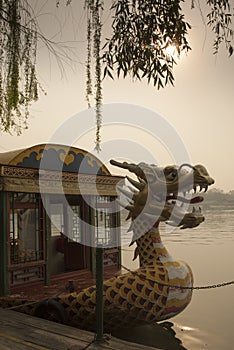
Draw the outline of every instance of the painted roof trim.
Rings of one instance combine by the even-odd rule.
[[[71,146],[55,144],[38,144],[40,145],[35,145],[28,148],[16,150],[8,152],[0,153],[0,164],[5,165],[12,165],[26,168],[30,168],[71,172],[87,174],[107,175],[111,175],[107,168],[97,157],[85,150]]]

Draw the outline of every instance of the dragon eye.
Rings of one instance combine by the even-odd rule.
[[[171,172],[168,176],[169,180],[172,180],[176,178],[177,176],[177,172]]]

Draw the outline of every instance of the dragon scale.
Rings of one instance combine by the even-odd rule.
[[[171,287],[171,285],[186,287],[191,287],[193,280],[192,272],[188,265],[182,262],[174,260],[163,245],[159,234],[158,227],[150,229],[142,238],[138,239],[137,243],[141,265],[139,269],[127,273],[110,279],[104,282],[103,302],[104,304],[104,327],[109,330],[119,327],[125,327],[142,325],[146,323],[153,323],[167,319],[179,313],[187,306],[191,299],[192,291],[188,289],[180,289]],[[78,293],[65,293],[56,298],[66,310],[70,324],[81,328],[93,330],[96,325],[95,321],[96,317],[96,287],[92,286]]]

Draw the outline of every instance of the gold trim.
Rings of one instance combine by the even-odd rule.
[[[96,175],[78,174],[65,172],[61,173],[61,172],[33,169],[13,166],[0,166],[0,191],[19,192],[42,193],[53,193],[60,194],[58,193],[73,194],[108,195],[117,195],[116,186],[119,182],[123,180],[123,177],[106,175]]]

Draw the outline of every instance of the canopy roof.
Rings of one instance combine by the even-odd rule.
[[[107,168],[99,159],[89,152],[82,149],[64,145],[52,144],[40,144],[28,148],[11,151],[10,152],[0,153],[0,165],[12,165],[27,168],[72,172],[84,174],[111,175]]]

